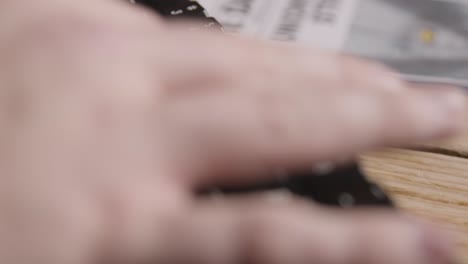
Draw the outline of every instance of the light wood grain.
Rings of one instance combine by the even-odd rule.
[[[424,152],[401,150],[391,150],[386,152],[376,153],[362,157],[362,162],[364,169],[369,176],[383,185],[394,197],[400,209],[422,216],[430,218],[444,224],[446,228],[456,232],[459,236],[459,243],[461,263],[468,264],[468,159]]]

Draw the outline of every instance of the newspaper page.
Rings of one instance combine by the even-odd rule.
[[[320,47],[379,61],[389,66],[411,81],[435,83],[449,83],[468,87],[468,2],[460,0],[316,0],[200,0],[211,14],[225,26],[227,31],[238,32],[278,41],[293,41],[301,44]]]

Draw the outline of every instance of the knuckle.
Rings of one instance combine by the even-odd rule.
[[[280,96],[277,92],[267,91],[262,91],[257,96],[257,118],[260,129],[266,137],[269,140],[273,139],[274,140],[288,137],[290,133],[290,128],[287,115],[288,103],[287,94]]]

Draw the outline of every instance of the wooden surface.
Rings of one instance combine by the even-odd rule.
[[[398,207],[405,211],[435,220],[456,233],[459,240],[459,251],[460,259],[459,263],[468,264],[468,134],[458,139],[446,142],[428,145],[426,149],[420,151],[406,150],[391,150],[372,154],[362,157],[362,164],[367,174],[376,181],[382,184],[396,200]]]

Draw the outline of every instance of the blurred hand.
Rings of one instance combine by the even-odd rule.
[[[261,198],[235,199],[217,202],[196,198],[193,191],[202,186],[259,180],[263,168],[306,166],[320,161],[352,156],[360,151],[382,146],[394,146],[446,136],[460,129],[464,116],[465,99],[458,90],[446,87],[411,87],[380,66],[352,58],[320,51],[231,36],[222,36],[206,32],[189,32],[176,25],[167,25],[147,11],[114,1],[17,0],[0,2],[0,9],[0,263],[22,264],[181,263],[219,264],[250,263],[269,264],[292,263],[342,264],[349,263],[409,264],[448,263],[452,248],[447,238],[437,229],[395,213],[377,210],[357,211],[337,211],[294,200],[285,204],[269,202]]]

